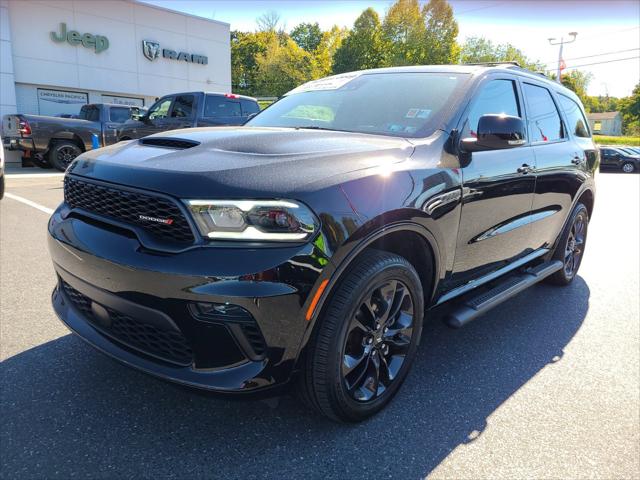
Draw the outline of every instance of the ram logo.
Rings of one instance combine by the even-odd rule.
[[[160,45],[158,42],[143,40],[142,43],[144,56],[149,60],[152,61],[159,57],[160,53]]]

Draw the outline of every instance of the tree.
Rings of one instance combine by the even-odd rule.
[[[423,8],[421,12],[425,26],[424,37],[422,44],[422,51],[420,58],[422,64],[441,64],[456,63],[458,59],[460,49],[456,41],[458,33],[458,25],[454,17],[453,10],[446,0],[430,0]]]
[[[382,67],[386,65],[386,54],[388,45],[383,37],[379,16],[373,8],[366,8],[356,20],[352,29],[335,52],[333,59],[333,72],[338,73]]]
[[[312,75],[314,79],[324,77],[330,75],[333,71],[332,66],[336,51],[340,49],[344,40],[347,35],[347,30],[338,26],[334,26],[328,31],[322,33],[321,40],[316,49],[312,52],[315,63],[315,67]]]
[[[461,49],[460,59],[461,63],[475,63],[498,62],[516,61],[521,67],[529,69],[533,71],[543,71],[543,66],[540,62],[531,60],[518,49],[509,43],[495,45],[489,40],[479,37],[471,37],[466,40]]]
[[[323,38],[323,33],[318,23],[302,23],[296,26],[291,32],[290,36],[296,43],[299,46],[308,52],[314,52],[318,47]]]
[[[424,41],[426,28],[423,16],[417,0],[397,0],[390,8],[385,17],[383,24],[383,35],[389,46],[388,57],[389,64],[393,66],[404,65],[413,65],[420,64],[422,60],[422,53],[424,49],[423,41]]]
[[[580,99],[583,104],[587,104],[587,88],[592,78],[592,74],[579,71],[580,70],[572,70],[569,72],[561,75],[561,84],[573,91]]]
[[[623,117],[623,123],[624,133],[627,135],[640,136],[640,82],[634,88],[631,96],[621,99],[619,103],[620,111]]]
[[[231,31],[231,70],[233,91],[239,93],[252,95],[256,86],[256,80],[258,73],[257,57],[265,52],[269,43],[274,37],[273,33],[265,32],[245,32]]]
[[[270,32],[275,32],[280,22],[281,16],[275,11],[271,10],[263,14],[256,19],[256,23],[259,31]]]
[[[298,46],[291,38],[286,38],[282,43],[275,34],[269,42],[264,52],[257,55],[256,60],[257,67],[256,74],[256,83],[254,95],[265,96],[280,96],[299,85],[314,78],[315,62],[311,54]]]

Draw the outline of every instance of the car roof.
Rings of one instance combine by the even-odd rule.
[[[438,65],[408,66],[380,68],[355,72],[351,72],[365,75],[375,73],[451,73],[468,74],[476,76],[499,72],[507,72],[529,79],[543,82],[556,91],[579,101],[579,99],[574,92],[548,77],[543,73],[534,72],[525,68],[520,67],[516,62],[506,62],[504,63],[468,64],[450,65],[452,64]]]
[[[232,95],[240,99],[248,100],[253,101],[257,101],[256,98],[248,96],[227,92],[199,91],[192,91],[190,92],[180,92],[167,94],[162,96],[161,98],[168,96],[173,96],[195,94],[199,94],[219,96],[223,97],[227,95]]]

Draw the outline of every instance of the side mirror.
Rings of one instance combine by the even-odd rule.
[[[494,150],[514,148],[526,144],[525,125],[521,118],[513,116],[493,114],[488,114],[480,117],[477,129],[477,137],[471,137],[462,139],[461,144],[463,150],[469,152]]]

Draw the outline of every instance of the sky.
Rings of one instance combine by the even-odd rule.
[[[577,32],[576,41],[564,46],[564,57],[567,68],[576,67],[593,75],[587,91],[591,95],[628,96],[640,79],[640,0],[513,0],[509,1],[489,0],[450,0],[460,31],[458,38],[461,44],[467,37],[480,36],[497,43],[512,43],[529,57],[548,64],[548,68],[556,70],[559,47],[550,45],[548,38],[570,38],[568,32]],[[142,0],[162,7],[229,23],[232,30],[252,31],[256,29],[256,18],[268,11],[278,12],[285,30],[289,31],[298,24],[304,22],[318,22],[323,29],[328,29],[334,25],[350,27],[363,10],[371,5],[382,17],[394,1],[387,0]]]

